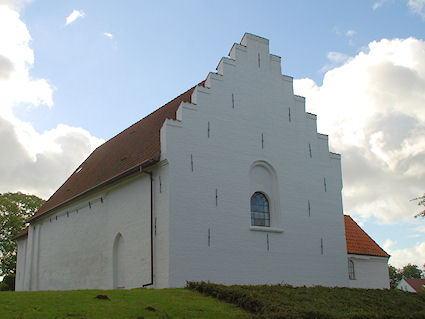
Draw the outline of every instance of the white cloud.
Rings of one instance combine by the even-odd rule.
[[[102,34],[110,39],[113,39],[113,34],[112,34],[108,32],[105,32]]]
[[[85,12],[81,10],[74,10],[67,16],[66,21],[66,25],[68,25],[72,23],[78,19],[79,18],[81,18],[85,16]]]
[[[22,103],[35,107],[44,105],[52,108],[54,87],[45,79],[35,79],[30,76],[29,69],[34,65],[34,54],[29,45],[31,37],[26,26],[20,19],[19,14],[8,6],[0,6],[0,70],[0,142],[3,152],[0,158],[0,192],[17,191],[32,193],[45,198],[51,195],[72,172],[102,140],[92,136],[86,130],[61,124],[46,132],[37,132],[32,125],[17,118],[13,112],[14,107]]]
[[[11,9],[17,11],[19,11],[28,4],[32,2],[34,0],[0,0],[0,5],[5,5],[7,6]]]
[[[346,32],[346,36],[348,37],[352,37],[356,34],[358,33],[354,30],[349,30]]]
[[[383,245],[383,249],[388,252],[388,251],[392,249],[390,248],[397,244],[397,242],[392,240],[388,238],[388,240],[387,238]]]
[[[388,263],[397,268],[401,268],[409,263],[418,265],[421,269],[424,264],[425,260],[425,242],[417,242],[414,247],[407,248],[403,249],[398,249],[392,250],[391,245],[388,247],[384,248],[391,256],[391,257]]]
[[[337,52],[331,51],[333,52],[328,52],[327,57],[329,61],[330,62],[321,68],[321,72],[326,72],[348,61],[350,57],[347,55],[343,53]]]
[[[408,3],[409,8],[415,13],[420,15],[424,20],[425,18],[425,0],[409,0]]]
[[[375,10],[381,7],[386,1],[387,0],[382,0],[375,2],[372,7],[373,10]]]
[[[339,63],[344,63],[350,58],[347,55],[339,52],[329,52],[327,56],[328,58],[331,62],[341,64]]]
[[[324,76],[323,85],[319,86],[310,79],[294,80],[294,88],[297,94],[306,96],[307,110],[318,114],[318,130],[328,134],[332,150],[342,153],[342,161],[344,184],[344,205],[346,213],[359,215],[366,219],[374,214],[380,222],[393,222],[402,218],[411,219],[417,210],[415,203],[408,200],[424,193],[425,161],[425,42],[414,38],[375,41],[369,44],[368,49],[346,60],[344,64],[329,71]],[[333,60],[343,60],[336,55]]]
[[[29,46],[29,42],[31,37],[25,25],[20,19],[18,13],[5,6],[0,6],[0,39],[0,55],[2,63],[0,63],[0,102],[1,114],[8,119],[13,118],[12,107],[18,103],[29,103],[36,106],[41,104],[52,105],[52,95],[53,89],[45,79],[31,80],[29,75],[28,70],[34,63],[34,55],[32,50]]]
[[[0,81],[3,80],[8,80],[14,68],[13,64],[10,59],[2,55],[0,55]]]
[[[357,31],[350,29],[346,31],[341,30],[339,27],[335,26],[332,31],[339,36],[344,36],[348,38],[348,41],[349,45],[353,45],[354,41],[353,39],[354,37],[357,33]]]

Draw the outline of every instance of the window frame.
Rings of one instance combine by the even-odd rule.
[[[250,200],[251,223],[251,227],[263,227],[267,229],[269,229],[271,225],[271,212],[270,201],[266,193],[260,191],[256,191],[251,195]],[[253,205],[253,201],[254,197],[259,197],[257,196],[261,196],[262,199],[264,199],[264,203],[262,206],[264,207],[263,210],[253,210],[253,206],[255,206],[259,209],[260,205]],[[259,221],[263,221],[263,223],[257,224],[255,223],[259,220]],[[258,214],[261,214],[265,216],[258,218]],[[254,214],[257,214],[257,216],[254,216]]]
[[[349,279],[352,280],[356,280],[355,272],[355,268],[354,263],[351,259],[348,259],[348,271]]]

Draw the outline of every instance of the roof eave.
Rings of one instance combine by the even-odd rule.
[[[28,235],[28,227],[25,228],[25,229],[13,237],[12,239],[15,240],[15,241],[24,237],[27,237]]]
[[[53,212],[53,211],[63,207],[74,201],[83,197],[110,184],[114,183],[124,178],[134,174],[141,171],[146,168],[158,163],[160,159],[160,155],[159,154],[154,157],[125,171],[87,190],[73,197],[46,211],[39,215],[33,216],[26,220],[27,223],[33,222],[46,215]]]
[[[375,257],[388,258],[388,259],[392,256],[390,255],[384,256],[380,255],[368,254],[361,253],[357,253],[349,252],[347,250],[347,254],[351,255],[366,256]]]

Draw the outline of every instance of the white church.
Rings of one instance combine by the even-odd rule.
[[[342,198],[341,155],[329,152],[328,136],[317,132],[316,115],[305,112],[305,98],[293,94],[293,77],[281,74],[281,57],[269,53],[269,40],[247,33],[218,64],[217,71],[209,73],[205,80],[101,145],[86,159],[28,222],[29,227],[17,236],[18,254],[16,277],[16,290],[112,289],[183,287],[187,281],[208,281],[227,284],[275,284],[339,286],[367,288],[389,288],[388,271],[388,255],[348,216],[343,215]]]

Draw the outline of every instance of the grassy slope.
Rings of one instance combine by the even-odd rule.
[[[325,318],[329,319],[348,318],[425,318],[425,293],[410,293],[397,290],[385,290],[361,289],[314,287],[295,287],[279,285],[271,286],[228,286],[206,283],[188,283],[190,288],[225,301],[233,303],[253,313],[255,318]]]
[[[340,288],[312,287],[270,286],[227,286],[205,283],[189,283],[190,288],[232,303],[253,313],[249,314],[228,303],[221,302],[187,289],[139,290],[115,290],[105,291],[97,290],[30,292],[0,292],[0,318],[131,318],[135,319],[148,318],[224,318],[279,318],[324,318],[328,319],[349,318],[425,318],[425,293],[416,294],[395,290],[371,290]],[[100,294],[107,295],[111,300],[99,300],[94,297]],[[152,307],[156,311],[148,311],[146,307]]]
[[[160,290],[148,289],[138,290],[118,290],[102,291],[98,290],[66,291],[22,292],[0,292],[0,318],[76,318],[130,318],[134,319],[141,318],[246,318],[247,314],[236,306],[219,301],[212,298],[203,296],[196,292],[184,289],[166,289]],[[109,296],[110,300],[99,300],[94,297],[100,294]],[[157,311],[148,311],[146,307],[152,307]]]

